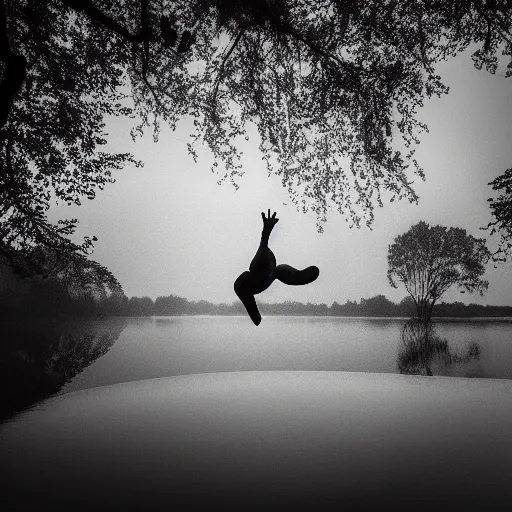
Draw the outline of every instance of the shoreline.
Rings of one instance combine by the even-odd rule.
[[[137,318],[144,319],[187,318],[246,318],[248,314],[217,314],[200,313],[196,314],[153,315],[67,315],[63,314],[55,315],[43,315],[39,316],[31,315],[20,315],[0,316],[0,322],[28,320],[34,321],[49,320],[82,320],[133,319]],[[372,315],[366,316],[361,315],[351,316],[325,315],[264,314],[262,314],[262,318],[306,318],[310,319],[317,318],[326,319],[324,318],[351,320],[378,320],[403,321],[414,320],[414,317],[394,316],[376,316]],[[440,317],[432,317],[431,323],[454,322],[499,322],[512,323],[512,316],[442,316]]]

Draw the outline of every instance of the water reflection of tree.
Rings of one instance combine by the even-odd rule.
[[[416,319],[411,319],[402,326],[397,361],[398,368],[401,374],[433,375],[432,368],[436,365],[441,365],[445,367],[455,363],[467,363],[474,359],[478,359],[480,354],[480,346],[476,343],[471,343],[466,353],[462,354],[450,350],[448,340],[442,338],[436,333],[434,325],[432,322],[425,323]]]
[[[15,414],[56,393],[68,382],[98,358],[105,354],[118,338],[125,326],[125,319],[113,319],[106,321],[59,322],[55,320],[26,322],[21,321],[2,323],[0,330],[4,341],[0,345],[0,380],[3,398],[0,408],[0,421],[4,421]]]

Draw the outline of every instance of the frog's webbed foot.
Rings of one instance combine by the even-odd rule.
[[[286,285],[303,285],[308,284],[316,280],[319,275],[319,269],[315,266],[310,266],[302,270],[298,270],[286,264],[281,264],[276,266],[274,277]]]

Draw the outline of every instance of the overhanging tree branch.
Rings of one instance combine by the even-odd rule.
[[[248,27],[243,27],[240,31],[230,46],[222,61],[218,72],[215,81],[212,97],[212,104],[214,107],[217,98],[219,86],[223,78],[225,65],[229,59],[232,53],[238,44],[240,40],[246,31]]]
[[[115,20],[106,15],[95,6],[94,6],[90,0],[61,0],[65,5],[78,12],[83,12],[92,19],[103,25],[127,40],[136,43],[144,42],[145,38],[150,37],[150,33],[146,31],[142,30],[137,34],[133,34]]]
[[[25,57],[21,55],[13,53],[9,43],[7,31],[7,19],[4,0],[0,0],[0,58],[5,64],[3,75],[3,79],[0,84],[0,129],[4,126],[7,120],[14,98],[21,88],[26,76],[26,69],[27,63]]]
[[[363,76],[368,74],[367,70],[361,67],[345,61],[334,55],[325,51],[319,46],[302,35],[287,22],[280,20],[278,20],[276,24],[276,28],[280,28],[284,33],[286,33],[296,40],[301,42],[305,45],[315,54],[328,62],[336,65],[339,69],[345,73],[352,73],[354,77],[359,75]]]

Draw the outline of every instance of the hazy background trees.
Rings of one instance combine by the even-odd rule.
[[[418,199],[412,187],[413,175],[424,176],[412,149],[424,127],[415,116],[424,99],[447,92],[434,70],[434,64],[478,43],[473,59],[476,66],[495,73],[502,54],[507,62],[512,53],[512,6],[510,2],[481,0],[429,1],[333,0],[306,3],[289,0],[117,0],[51,0],[47,2],[0,0],[0,254],[9,262],[38,245],[87,254],[94,238],[75,243],[69,240],[77,221],[69,218],[54,226],[45,217],[51,200],[79,204],[113,180],[113,172],[135,161],[130,154],[116,154],[106,149],[105,116],[135,116],[141,121],[133,136],[141,135],[149,127],[156,137],[162,121],[174,129],[182,118],[193,118],[195,129],[189,149],[196,158],[194,140],[210,148],[221,177],[234,180],[241,173],[238,141],[248,136],[248,126],[256,125],[262,154],[270,172],[279,175],[297,206],[314,209],[321,225],[331,205],[347,217],[351,224],[372,223],[374,206],[389,198]],[[512,75],[510,63],[505,76]]]
[[[39,276],[22,278],[12,273],[9,267],[3,266],[0,270],[0,317],[6,318],[21,317],[30,317],[32,322],[38,317],[57,317],[61,319],[70,317],[142,316],[219,315],[247,315],[242,305],[238,300],[231,303],[213,303],[205,300],[193,301],[175,295],[161,296],[154,299],[147,297],[127,297],[123,294],[117,293],[106,294],[85,292],[77,294],[71,293],[64,283],[50,278],[44,279]],[[408,318],[418,315],[412,296],[406,296],[397,304],[380,294],[367,299],[349,300],[342,304],[335,301],[330,305],[287,301],[279,303],[258,302],[260,310],[266,315],[370,317],[397,317]],[[442,302],[433,306],[432,317],[512,317],[512,306],[496,306],[473,304],[467,305],[461,302],[448,303]]]
[[[460,228],[433,226],[421,221],[404,233],[396,237],[388,252],[388,278],[391,285],[396,288],[398,283],[402,284],[413,299],[418,319],[428,323],[432,316],[434,305],[451,286],[457,285],[463,291],[484,293],[488,286],[488,282],[482,279],[489,256],[489,252],[483,239],[476,239]]]
[[[116,315],[125,314],[125,304],[127,300],[119,282],[107,269],[82,255],[72,253],[70,258],[41,247],[37,247],[31,250],[28,263],[24,263],[22,267],[35,265],[34,275],[14,273],[10,265],[0,262],[0,316],[8,317],[15,316],[25,316],[30,317],[60,315],[74,316],[93,315]]]

